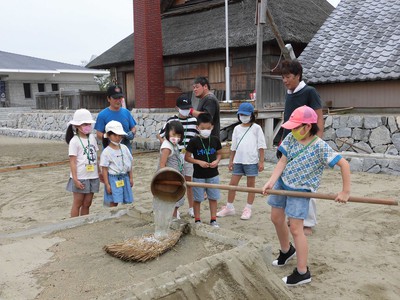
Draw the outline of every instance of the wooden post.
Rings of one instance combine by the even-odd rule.
[[[263,49],[263,28],[264,24],[262,23],[261,19],[264,14],[263,9],[266,9],[267,5],[267,0],[257,0],[256,15],[257,34],[256,55],[256,78],[255,82],[256,100],[256,109],[263,109],[262,100],[262,69],[263,61],[262,63]]]
[[[283,54],[285,59],[291,59],[289,52],[286,48],[283,40],[280,34],[277,26],[274,21],[273,17],[268,9],[266,10],[266,14],[272,30],[274,34],[280,48]]]

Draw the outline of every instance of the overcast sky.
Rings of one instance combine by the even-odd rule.
[[[0,0],[0,51],[4,51],[78,65],[83,61],[89,61],[92,55],[99,55],[133,32],[133,0]],[[341,0],[327,0],[335,6]]]

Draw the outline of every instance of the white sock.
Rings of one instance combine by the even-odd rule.
[[[227,208],[230,209],[234,209],[234,207],[233,203],[229,203],[229,201],[227,204]]]
[[[250,209],[252,208],[252,204],[246,204],[246,207]]]

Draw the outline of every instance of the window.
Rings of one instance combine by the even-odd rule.
[[[59,89],[58,84],[54,84],[50,85],[52,86],[52,91],[58,91]]]
[[[31,84],[29,83],[23,83],[24,90],[24,94],[26,99],[30,99],[32,98],[31,95]]]
[[[43,83],[38,83],[38,92],[45,92],[45,84]]]

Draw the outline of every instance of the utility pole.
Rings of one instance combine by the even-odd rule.
[[[267,0],[257,0],[256,7],[256,21],[257,29],[256,64],[256,80],[255,84],[256,98],[256,103],[255,107],[259,110],[263,108],[262,103],[262,69],[263,63],[262,59],[263,53],[263,27],[266,22]]]
[[[227,102],[231,102],[230,89],[230,73],[229,54],[229,40],[228,21],[228,0],[225,0],[225,27],[226,47],[226,64],[225,71],[226,91],[226,95],[225,99]]]

